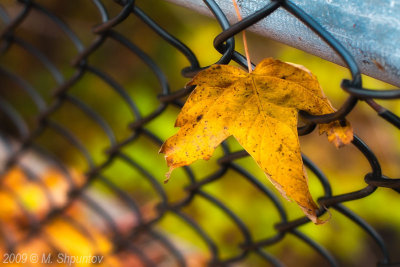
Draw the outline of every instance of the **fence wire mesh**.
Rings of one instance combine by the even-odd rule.
[[[275,254],[273,248],[291,238],[309,248],[303,253],[314,254],[313,266],[400,266],[390,247],[376,230],[342,203],[368,197],[381,186],[400,194],[400,180],[383,175],[377,157],[361,138],[355,136],[352,145],[368,162],[372,170],[364,170],[364,188],[357,191],[333,195],[329,178],[307,157],[303,156],[304,163],[323,189],[318,199],[320,217],[329,210],[344,215],[347,224],[353,224],[365,234],[371,249],[366,261],[347,263],[304,233],[300,228],[311,222],[304,216],[292,220],[280,198],[250,170],[240,163],[248,157],[245,151],[233,149],[227,142],[223,143],[210,163],[182,168],[170,184],[162,185],[163,173],[166,169],[162,156],[156,153],[166,136],[159,129],[173,123],[173,115],[182,107],[185,98],[193,88],[181,89],[168,83],[168,76],[180,72],[160,65],[145,51],[146,46],[159,45],[166,59],[170,50],[178,51],[191,65],[181,71],[183,77],[190,78],[202,69],[196,56],[187,45],[177,39],[172,27],[167,31],[138,6],[144,1],[125,0],[103,3],[99,0],[84,3],[20,0],[17,4],[5,1],[0,8],[1,29],[0,34],[1,63],[0,67],[1,151],[1,249],[4,260],[18,263],[18,259],[8,256],[38,253],[40,263],[57,264],[56,252],[68,255],[92,255],[91,263],[98,263],[101,256],[106,266],[301,266]],[[395,127],[400,128],[400,118],[377,103],[374,99],[399,99],[400,90],[375,90],[363,88],[361,74],[353,58],[340,43],[290,0],[267,2],[264,8],[232,26],[214,0],[203,0],[223,29],[214,39],[215,49],[222,55],[216,63],[227,64],[233,61],[247,68],[245,57],[235,50],[234,36],[279,9],[284,9],[313,30],[343,59],[351,73],[351,80],[344,79],[341,86],[349,97],[335,113],[316,117],[301,111],[305,125],[298,129],[300,135],[309,135],[317,124],[345,118],[362,101],[366,102],[378,115]],[[251,207],[253,195],[241,196],[241,192],[229,192],[229,184],[234,182],[252,188],[252,194],[264,197],[265,207],[256,211],[255,219],[272,226],[267,235],[254,232],[246,214],[229,203],[233,197]],[[146,7],[153,6],[155,16],[163,16],[158,1],[149,1]],[[218,195],[208,187],[217,184],[228,191]],[[391,206],[392,214],[398,213],[398,203],[385,203]],[[189,240],[178,233],[183,229],[191,232]],[[36,263],[20,255],[19,263]],[[217,231],[225,234],[223,242],[216,236]],[[396,240],[389,243],[398,249],[400,241]],[[152,79],[143,79],[145,73],[152,73]],[[196,206],[195,202],[203,202],[202,211]],[[213,226],[212,220],[220,220],[219,226]],[[91,25],[78,17],[84,15]],[[159,43],[147,43],[147,37]],[[175,229],[166,227],[175,224]],[[148,161],[152,157],[158,161]]]

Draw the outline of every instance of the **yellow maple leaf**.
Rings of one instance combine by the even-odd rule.
[[[243,147],[255,160],[278,190],[286,197],[294,200],[314,223],[322,222],[316,217],[317,206],[313,200],[309,191],[307,177],[302,161],[297,131],[298,111],[302,110],[314,115],[328,114],[335,111],[329,101],[324,95],[316,77],[304,67],[268,58],[260,62],[252,73],[248,73],[234,66],[222,65],[215,65],[201,72],[190,81],[187,86],[196,85],[177,118],[175,126],[180,127],[178,133],[171,137],[162,145],[160,152],[166,154],[166,160],[170,170],[167,174],[167,179],[174,168],[191,164],[198,159],[209,159],[217,146],[232,134]],[[338,147],[351,141],[353,137],[352,130],[348,123],[344,126],[336,121],[331,123],[320,125],[320,133],[326,133],[329,140]]]

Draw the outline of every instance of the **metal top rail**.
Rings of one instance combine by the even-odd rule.
[[[297,0],[293,2],[300,7],[334,36],[354,57],[363,73],[396,86],[400,86],[400,15],[400,2],[392,0],[371,0],[367,1],[359,0]],[[319,37],[309,28],[291,14],[283,9],[279,9],[249,28],[250,30],[270,38],[302,50],[343,66],[345,65],[341,58]],[[243,17],[250,15],[261,9],[272,1],[258,0],[238,0]],[[206,15],[212,15],[202,0],[167,0],[177,4],[188,7]],[[237,18],[231,0],[217,0],[218,5],[232,22],[236,22]]]

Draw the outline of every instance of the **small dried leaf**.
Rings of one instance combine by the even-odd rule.
[[[339,121],[335,121],[327,124],[321,124],[319,128],[320,132],[320,134],[325,133],[326,133],[329,142],[331,142],[338,148],[339,148],[349,143],[353,140],[353,130],[349,122],[347,120],[342,126]]]

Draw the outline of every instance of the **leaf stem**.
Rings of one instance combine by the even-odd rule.
[[[245,32],[245,30],[242,31],[243,37],[243,41],[246,58],[247,59],[248,71],[250,74],[252,71],[252,66],[250,58],[249,50],[248,47],[247,40]],[[237,4],[236,0],[232,0],[239,22],[240,21],[242,20],[242,16],[241,16],[239,8]]]

